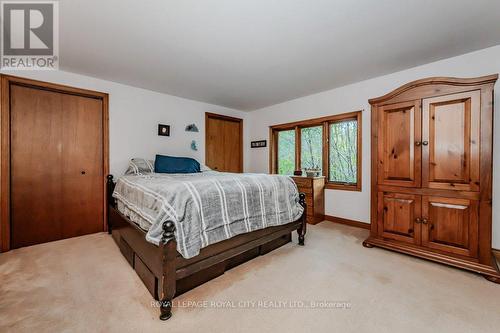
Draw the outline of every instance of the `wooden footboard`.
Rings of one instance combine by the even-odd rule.
[[[227,270],[258,256],[265,254],[291,241],[291,233],[297,229],[300,246],[304,244],[304,238],[306,231],[306,210],[305,195],[300,193],[300,203],[304,208],[303,214],[299,220],[280,226],[271,227],[236,236],[232,238],[209,246],[201,250],[199,255],[189,259],[185,259],[176,251],[175,226],[171,221],[164,222],[161,244],[157,246],[146,241],[144,231],[117,210],[115,200],[111,197],[115,186],[111,174],[108,178],[108,231],[112,236],[124,256],[137,273],[154,298],[160,302],[160,319],[165,320],[171,318],[172,302],[173,298],[222,274]]]

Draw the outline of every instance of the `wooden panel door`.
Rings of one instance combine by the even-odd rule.
[[[103,201],[104,197],[103,188],[103,109],[102,100],[24,86],[12,85],[10,89],[11,139],[11,184],[11,248],[15,248],[82,235],[95,232],[103,231]]]
[[[474,200],[451,198],[424,196],[422,200],[422,245],[434,249],[450,253],[472,257],[477,257],[478,249],[478,202]]]
[[[224,124],[223,120],[216,118],[206,118],[206,153],[205,164],[209,167],[214,170],[222,170],[225,168],[224,149],[224,141],[223,128]]]
[[[378,226],[379,236],[390,239],[401,241],[418,245],[420,244],[421,234],[420,223],[421,197],[417,195],[381,192],[378,192]]]
[[[480,159],[479,155],[480,129],[480,91],[472,91],[463,93],[437,97],[423,100],[423,124],[422,187],[441,189],[472,191],[479,191],[479,171]]]
[[[66,211],[63,217],[62,233],[64,238],[93,233],[103,231],[103,211],[104,193],[102,189],[104,176],[103,171],[103,145],[102,100],[65,94],[61,94],[62,102],[62,136],[63,148],[61,156],[62,172],[62,192],[64,196],[63,207]]]
[[[206,113],[206,156],[205,160],[206,165],[214,170],[228,172],[232,172],[239,173],[243,172],[243,145],[242,138],[243,124],[242,119]]]
[[[421,118],[420,101],[406,102],[378,107],[379,134],[378,143],[378,184],[383,185],[390,185],[410,187],[420,187],[421,149],[420,148],[421,126]]]

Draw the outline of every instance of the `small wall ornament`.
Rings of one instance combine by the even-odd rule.
[[[170,136],[170,125],[158,124],[158,135],[161,136]]]
[[[196,125],[196,124],[192,123],[194,124],[190,124],[186,126],[185,131],[188,132],[199,132],[199,130]]]
[[[194,140],[192,140],[191,145],[190,145],[192,150],[194,151],[198,151],[197,142]]]

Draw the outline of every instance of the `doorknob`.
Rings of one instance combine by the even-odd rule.
[[[427,146],[429,144],[428,141],[424,141],[423,140],[422,145]]]

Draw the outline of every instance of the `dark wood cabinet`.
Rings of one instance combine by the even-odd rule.
[[[299,192],[305,193],[306,197],[307,211],[307,223],[312,224],[316,224],[324,220],[325,215],[324,206],[325,208],[324,199],[325,176],[317,177],[310,177],[294,176],[292,177],[296,184],[298,188]]]
[[[370,100],[372,107],[372,156],[377,157],[372,160],[371,235],[363,244],[368,247],[379,246],[481,273],[491,281],[500,282],[500,276],[491,247],[492,223],[491,215],[492,187],[493,87],[499,75],[494,75],[475,79],[433,78],[416,81],[403,86],[384,96]]]

